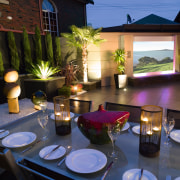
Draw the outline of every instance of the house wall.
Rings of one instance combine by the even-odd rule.
[[[9,0],[8,3],[4,3],[0,1],[0,30],[4,30],[9,29],[18,31],[22,31],[24,25],[26,28],[28,32],[34,33],[34,31],[37,24],[43,33],[42,24],[42,14],[41,9],[43,0]],[[78,1],[72,0],[50,0],[56,6],[58,13],[58,20],[59,32],[61,33],[70,31],[69,27],[73,24],[79,26],[79,27],[87,25],[86,24],[86,4]],[[7,18],[9,16],[13,18],[11,20]]]
[[[105,86],[114,85],[114,74],[117,73],[115,61],[114,63],[113,59],[112,54],[116,49],[120,48],[124,48],[127,54],[126,56],[125,71],[128,77],[133,77],[133,44],[134,36],[175,36],[176,47],[175,64],[175,68],[176,72],[180,72],[180,33],[132,33],[112,32],[107,32],[109,33],[102,32],[101,34],[101,38],[106,39],[106,42],[102,43],[99,48],[97,47],[91,47],[89,50],[88,62],[89,78],[93,79],[92,72],[96,72],[96,67],[95,69],[92,65],[93,62],[99,62],[101,65],[101,86]]]
[[[114,74],[118,73],[117,68],[117,66],[113,59],[113,53],[116,49],[120,48],[124,48],[126,51],[130,53],[130,55],[126,57],[127,60],[125,65],[127,76],[131,76],[133,72],[133,68],[131,65],[132,61],[133,63],[132,48],[133,36],[131,35],[125,35],[121,33],[101,33],[101,37],[102,39],[106,39],[106,41],[101,44],[100,47],[94,47],[94,46],[89,49],[88,60],[88,75],[90,79],[96,79],[92,76],[92,72],[96,72],[97,65],[95,69],[91,63],[95,64],[95,62],[101,64],[101,86],[107,86],[114,85]]]
[[[10,68],[10,57],[7,38],[7,32],[12,31],[14,32],[18,53],[20,60],[21,64],[20,68],[20,73],[24,73],[24,62],[23,55],[22,38],[22,34],[23,26],[25,26],[29,34],[29,41],[30,39],[32,53],[31,54],[33,59],[35,58],[34,39],[33,35],[34,35],[36,25],[38,25],[41,31],[42,37],[43,60],[46,60],[46,54],[44,33],[43,33],[41,16],[42,14],[40,10],[42,5],[42,0],[0,0],[0,50],[2,54],[3,61],[5,69]],[[74,0],[49,0],[56,5],[58,13],[58,24],[60,33],[65,32],[70,32],[70,26],[75,25],[80,27],[86,25],[86,3]],[[67,46],[64,45],[64,41],[61,39],[62,54],[63,60],[67,53],[72,51],[72,49],[67,49]],[[73,52],[68,59],[68,60],[77,59]],[[9,16],[12,17],[12,20],[6,18]]]
[[[180,33],[178,36],[177,34],[175,38],[177,39],[175,39],[176,43],[176,50],[175,59],[176,57],[175,66],[175,70],[176,72],[180,72]]]
[[[52,1],[56,4],[58,11],[58,22],[60,34],[62,32],[71,32],[70,30],[70,26],[74,24],[75,25],[79,27],[87,25],[86,24],[86,4],[84,4],[74,0],[54,0]]]
[[[22,30],[22,29],[24,25],[27,29],[27,30],[31,32],[34,31],[35,25],[38,25],[40,28],[40,20],[39,1],[37,0],[19,0],[17,1],[13,0],[9,0],[9,4],[6,4],[0,3],[0,10],[1,14],[0,21],[0,25],[2,25],[4,29]],[[6,18],[9,16],[12,17],[12,20]]]

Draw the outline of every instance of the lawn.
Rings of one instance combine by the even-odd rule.
[[[133,69],[134,74],[139,73],[155,72],[162,71],[166,71],[173,70],[173,62],[169,62],[171,63],[157,64],[151,64],[143,66],[136,68]]]

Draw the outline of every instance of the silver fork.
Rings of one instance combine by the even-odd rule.
[[[70,153],[74,151],[74,149],[72,149],[67,153],[66,153],[65,157],[58,162],[57,165],[58,167],[64,162],[66,158]]]

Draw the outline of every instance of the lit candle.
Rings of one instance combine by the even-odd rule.
[[[157,131],[155,132],[160,131],[160,128],[156,127],[155,127],[154,126],[153,131]]]
[[[143,118],[142,121],[147,122],[148,122],[148,119],[147,118]]]
[[[152,131],[148,130],[150,131],[147,131],[148,136],[149,135],[152,135],[153,134]]]
[[[70,119],[71,118],[67,117],[66,116],[65,121],[69,121]]]
[[[59,112],[58,112],[54,115],[59,116],[62,114]]]
[[[76,92],[78,88],[76,87],[78,86],[74,86],[74,91]]]

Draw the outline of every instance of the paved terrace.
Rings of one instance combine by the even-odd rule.
[[[90,100],[94,101],[93,106],[93,111],[97,110],[99,104],[103,104],[107,101],[117,103],[131,105],[143,106],[144,105],[157,105],[159,106],[177,110],[180,110],[180,81],[175,82],[157,85],[149,85],[145,87],[127,87],[127,90],[125,91],[122,89],[117,89],[113,86],[106,87],[102,87],[99,89],[93,90],[78,96],[79,99]]]
[[[157,105],[162,107],[166,107],[171,109],[180,110],[180,82],[175,82],[177,83],[173,83],[161,85],[157,85],[145,87],[127,87],[126,92],[122,89],[117,89],[113,86],[106,87],[102,87],[98,89],[92,90],[73,98],[83,99],[81,100],[92,100],[93,104],[92,111],[96,111],[98,108],[98,104],[103,104],[107,101],[117,103],[131,105],[135,105],[140,106],[149,104],[150,105]],[[36,112],[36,111],[33,104],[30,99],[23,99],[19,100],[19,103],[20,113],[16,114],[9,114],[8,108],[8,104],[7,103],[3,104],[0,104],[0,127],[6,124],[6,123],[10,123],[17,120],[18,119]],[[48,106],[49,109],[53,109],[53,103],[49,101]]]

